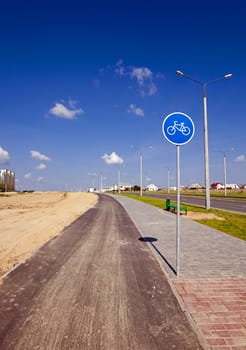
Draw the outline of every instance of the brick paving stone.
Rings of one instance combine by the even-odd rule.
[[[214,337],[212,338],[206,338],[208,345],[216,346],[225,345],[227,344],[226,340],[222,338]]]
[[[231,346],[225,346],[227,345],[223,346],[211,346],[210,349],[213,350],[232,350]]]
[[[184,304],[191,316],[194,322],[204,337],[210,349],[222,350],[223,349],[234,350],[241,349],[246,350],[246,327],[245,323],[246,313],[246,299],[245,295],[246,291],[246,279],[206,279],[206,281],[199,279],[188,279],[178,278],[172,280]]]

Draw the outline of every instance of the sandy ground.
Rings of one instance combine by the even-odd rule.
[[[188,218],[194,220],[209,219],[213,220],[211,219],[220,220],[224,220],[224,218],[218,216],[212,213],[208,213],[192,212],[188,212],[187,215]]]
[[[88,209],[96,204],[97,200],[97,195],[90,193],[70,193],[48,192],[34,192],[36,193],[12,194],[8,196],[0,196],[0,276],[9,271],[18,263],[29,256],[51,238],[57,235],[80,215]]]

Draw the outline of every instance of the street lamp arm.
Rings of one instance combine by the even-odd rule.
[[[179,71],[176,71],[176,74],[180,76],[182,76],[199,84],[201,85],[205,84],[203,82],[190,76],[185,74],[181,71],[177,70]]]
[[[216,82],[220,80],[231,78],[232,78],[232,74],[225,74],[225,75],[215,79],[211,80],[208,81],[203,83],[205,86],[211,83]]]

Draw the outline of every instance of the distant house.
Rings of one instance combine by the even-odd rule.
[[[229,189],[240,189],[239,185],[237,184],[226,184],[226,188]]]
[[[218,182],[211,184],[211,189],[218,189],[216,190],[224,189],[225,186],[222,184]],[[226,189],[238,189],[240,188],[238,184],[226,184]]]
[[[190,185],[189,189],[195,190],[199,189],[203,189],[202,188],[201,184],[197,183],[193,183],[195,184]]]
[[[91,193],[96,191],[96,188],[92,187],[91,186],[88,190],[88,192],[92,192]]]
[[[157,191],[158,189],[158,187],[154,184],[148,184],[150,185],[146,186],[146,191]]]
[[[112,190],[116,191],[120,190],[121,191],[131,191],[132,189],[132,185],[130,184],[124,184],[120,183],[122,184],[116,184],[114,185],[114,189]]]
[[[216,182],[211,184],[211,189],[216,189],[217,190],[224,189],[224,185],[219,182]]]

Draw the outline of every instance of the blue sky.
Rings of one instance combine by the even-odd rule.
[[[196,131],[191,143],[181,146],[181,184],[204,183],[202,86],[175,74],[178,69],[203,82],[218,78],[230,72],[234,78],[218,81],[207,86],[210,174],[210,182],[223,182],[223,153],[227,154],[227,183],[246,183],[246,156],[245,141],[246,119],[245,113],[246,97],[246,52],[245,39],[246,27],[245,16],[246,6],[244,1],[151,1],[74,1],[40,1],[17,1],[1,2],[0,13],[0,117],[1,123],[0,146],[0,167],[16,171],[17,189],[68,190],[86,190],[92,185],[99,187],[101,177],[104,185],[112,185],[118,182],[118,172],[123,183],[139,184],[139,154],[143,155],[143,184],[154,183],[161,187],[167,186],[167,174],[170,170],[171,185],[175,185],[176,147],[163,137],[161,128],[164,117],[176,111],[188,114],[194,122]]]

